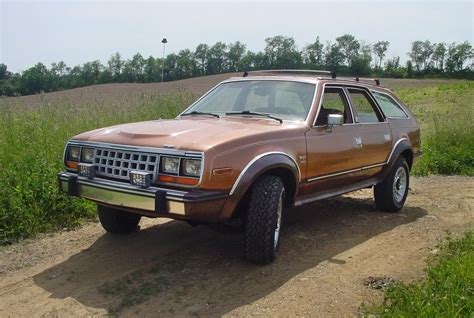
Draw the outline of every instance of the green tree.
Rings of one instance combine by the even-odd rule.
[[[441,43],[434,44],[434,50],[432,55],[432,59],[436,68],[441,71],[445,70],[444,69],[444,65],[447,51],[445,43]]]
[[[197,62],[197,66],[200,72],[198,73],[201,75],[206,75],[207,65],[207,57],[209,49],[209,46],[206,44],[199,44],[196,48],[194,54],[194,56]]]
[[[415,65],[417,71],[420,72],[422,67],[423,61],[423,42],[421,41],[413,41],[412,44],[411,51],[408,53],[412,63],[413,64]]]
[[[449,46],[447,56],[446,63],[446,67],[449,72],[460,72],[464,70],[464,64],[470,59],[474,57],[474,52],[472,46],[469,42],[465,41],[465,42],[459,44],[453,43]]]
[[[325,51],[324,56],[325,60],[326,68],[331,71],[337,72],[339,68],[343,63],[345,58],[343,53],[342,53],[338,44],[334,43],[328,42],[325,47]]]
[[[121,55],[117,52],[111,56],[108,61],[108,69],[112,75],[114,81],[119,82],[121,81],[121,78],[122,70],[124,66],[124,62],[121,58]]]
[[[9,71],[7,69],[7,65],[3,63],[0,63],[0,80],[6,80],[11,75]]]
[[[208,51],[207,64],[207,74],[216,74],[221,73],[227,70],[226,66],[227,64],[227,45],[222,42],[218,42],[212,46]]]
[[[354,36],[349,34],[344,35],[336,38],[336,42],[339,49],[344,58],[343,62],[345,62],[347,66],[351,66],[353,59],[358,56],[360,47],[360,43],[356,40]]]
[[[318,69],[323,68],[324,64],[324,54],[323,52],[324,46],[320,41],[319,37],[318,35],[315,42],[308,45],[304,48],[302,53],[303,61],[303,62],[306,66],[307,67],[311,69]]]
[[[245,70],[245,69],[241,67],[241,61],[246,51],[246,45],[241,43],[240,41],[237,41],[228,45],[227,58],[228,65],[227,69],[229,72],[233,72]]]
[[[144,69],[145,82],[159,82],[161,79],[161,59],[156,59],[151,56],[148,57],[145,62]]]
[[[299,68],[301,64],[302,58],[301,53],[297,50],[294,39],[290,37],[287,37],[280,35],[268,38],[265,39],[266,45],[264,52],[267,62],[268,68],[275,69],[288,69]]]
[[[349,70],[352,75],[356,75],[361,76],[368,75],[371,73],[371,69],[370,64],[372,60],[372,54],[371,56],[372,49],[371,45],[362,43],[361,45],[360,52],[357,56],[353,57],[352,62],[349,68]]]
[[[191,77],[195,75],[198,75],[196,62],[194,58],[193,54],[189,49],[185,49],[180,51],[177,56],[176,67],[176,79],[181,79]]]
[[[376,55],[378,59],[378,63],[377,64],[379,69],[381,69],[382,65],[383,58],[384,58],[390,44],[390,42],[388,41],[377,41],[373,46],[373,51],[375,55]]]

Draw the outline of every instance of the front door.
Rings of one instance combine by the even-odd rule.
[[[331,86],[325,86],[323,93],[322,100],[315,123],[306,134],[307,152],[307,165],[306,182],[302,194],[310,196],[312,194],[337,188],[356,182],[357,174],[350,172],[360,167],[360,161],[358,158],[360,151],[357,136],[359,129],[358,125],[354,125],[354,117],[348,101],[347,95],[343,87]],[[344,124],[341,126],[334,126],[331,131],[327,131],[327,118],[329,114],[340,114],[344,116]]]

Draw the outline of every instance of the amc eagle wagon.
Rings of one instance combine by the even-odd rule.
[[[174,119],[132,123],[99,129],[74,136],[66,145],[64,155],[65,172],[58,174],[61,189],[70,195],[88,199],[97,203],[99,220],[106,231],[117,235],[137,230],[141,217],[163,217],[187,221],[192,224],[222,224],[238,226],[243,230],[244,252],[245,258],[252,262],[266,264],[274,260],[279,250],[283,210],[364,188],[373,187],[376,208],[381,211],[398,212],[403,206],[408,194],[410,170],[416,157],[420,154],[420,128],[412,113],[390,90],[381,87],[378,80],[339,78],[333,73],[318,71],[275,70],[247,73],[221,82]]]

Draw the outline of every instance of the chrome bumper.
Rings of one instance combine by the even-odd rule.
[[[121,182],[98,178],[89,179],[72,173],[65,172],[58,175],[59,186],[61,190],[72,196],[76,196],[92,200],[96,202],[114,206],[121,208],[151,212],[157,216],[171,214],[186,216],[186,205],[225,198],[227,194],[204,191],[183,191],[154,187],[150,187],[145,189]]]

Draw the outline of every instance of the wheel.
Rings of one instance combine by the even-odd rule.
[[[140,215],[119,210],[112,208],[106,206],[98,205],[98,213],[100,222],[104,229],[108,232],[115,234],[126,234],[136,230],[141,217]]]
[[[251,191],[248,211],[245,218],[244,247],[245,258],[249,261],[260,264],[269,264],[276,258],[279,248],[285,190],[283,182],[279,177],[269,175],[258,178]]]
[[[406,159],[403,157],[399,157],[391,170],[383,181],[374,187],[374,196],[377,209],[387,212],[398,212],[403,206],[407,198],[409,186],[409,168]]]

